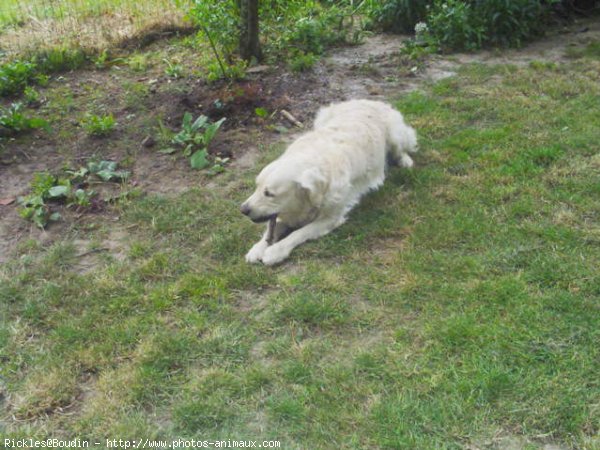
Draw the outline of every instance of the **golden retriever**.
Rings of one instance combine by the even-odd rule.
[[[274,265],[286,259],[294,248],[306,241],[323,236],[342,224],[346,219],[346,215],[365,193],[383,184],[387,162],[411,168],[414,163],[408,153],[417,152],[417,139],[415,130],[405,123],[402,114],[385,103],[367,100],[352,100],[324,107],[318,112],[313,129],[295,140],[280,157],[266,166],[256,178],[256,190],[241,206],[241,212],[255,222],[268,222],[267,228],[261,240],[256,243],[246,255],[246,261],[252,263],[261,262],[266,265]]]

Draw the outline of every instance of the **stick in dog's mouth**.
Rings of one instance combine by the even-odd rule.
[[[267,239],[267,243],[268,245],[272,245],[275,237],[275,229],[276,227],[277,213],[270,218],[268,222]]]

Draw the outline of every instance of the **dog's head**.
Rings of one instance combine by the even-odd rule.
[[[256,179],[256,190],[240,207],[241,212],[255,222],[265,222],[275,217],[279,217],[282,222],[292,226],[306,223],[315,213],[321,207],[327,187],[326,178],[317,167],[302,168],[288,160],[275,160],[263,169]]]

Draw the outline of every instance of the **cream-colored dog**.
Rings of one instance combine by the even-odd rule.
[[[417,141],[414,129],[406,125],[400,112],[381,102],[365,100],[353,100],[331,105],[321,109],[317,115],[313,129],[294,141],[281,156],[263,169],[256,179],[257,189],[241,206],[241,212],[255,222],[268,222],[267,229],[261,240],[254,245],[246,255],[246,261],[253,263],[261,261],[266,265],[276,264],[286,259],[294,248],[304,242],[327,234],[345,221],[346,215],[365,193],[380,186],[384,180],[387,161],[409,168],[414,164],[408,153],[417,151]]]

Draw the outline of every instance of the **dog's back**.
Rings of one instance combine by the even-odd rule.
[[[378,101],[366,100],[362,99],[333,104],[320,109],[315,119],[314,126],[315,130],[331,128],[336,130],[343,129],[349,129],[358,134],[369,130],[360,129],[360,124],[367,124],[371,127],[375,124],[381,127],[386,141],[386,148],[395,163],[409,168],[414,164],[408,154],[418,151],[416,131],[406,124],[401,113],[393,108],[388,104]]]

